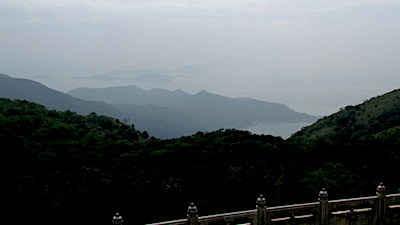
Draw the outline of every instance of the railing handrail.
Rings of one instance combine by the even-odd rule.
[[[240,211],[236,212],[226,213],[211,215],[203,216],[199,217],[199,220],[205,220],[217,218],[222,217],[242,216],[243,216],[255,214],[257,213],[257,210],[255,209],[252,210]]]
[[[280,206],[269,207],[267,208],[267,212],[275,212],[279,211],[294,210],[310,208],[313,208],[319,205],[321,203],[317,202],[311,202],[313,203],[308,203],[296,204]]]
[[[198,220],[201,221],[207,221],[219,219],[223,218],[232,217],[246,216],[255,215],[257,212],[256,208],[252,210],[239,211],[235,212],[225,213],[211,215],[203,216],[198,217]],[[182,223],[183,224],[187,223],[187,219],[178,219],[180,220],[175,220],[162,222],[149,224],[147,225],[161,225],[174,224],[178,224]]]
[[[362,197],[352,198],[346,199],[330,200],[329,203],[331,204],[335,204],[345,202],[353,202],[365,200],[372,200],[377,198],[377,196],[370,196],[366,197]]]
[[[392,194],[386,195],[387,198],[391,198],[400,197],[400,193],[396,193],[398,194]]]
[[[179,220],[175,220],[160,222],[148,224],[146,225],[162,225],[175,224],[173,225],[178,224],[176,225],[181,224],[187,224],[187,219],[177,219]]]

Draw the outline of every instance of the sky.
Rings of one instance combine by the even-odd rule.
[[[179,89],[194,94],[202,90],[230,97],[248,97],[270,102],[282,103],[297,111],[320,116],[329,115],[348,105],[355,105],[378,95],[400,88],[400,0],[97,0],[0,0],[0,72],[14,77],[32,79],[54,89],[65,92],[78,87],[104,87],[134,85],[146,89],[161,88],[171,90]]]

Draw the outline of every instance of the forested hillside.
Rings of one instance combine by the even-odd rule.
[[[339,141],[352,141],[363,140],[373,138],[385,138],[385,136],[398,135],[400,126],[400,89],[375,97],[368,100],[361,104],[353,106],[348,106],[334,114],[323,118],[310,126],[305,128],[293,135],[293,138],[297,138],[310,140]]]
[[[139,132],[132,126],[124,124],[112,118],[97,115],[93,113],[83,117],[71,111],[60,112],[49,110],[42,106],[25,101],[0,99],[0,138],[2,155],[1,160],[2,171],[6,172],[2,178],[2,185],[6,199],[6,208],[10,218],[17,215],[19,220],[28,220],[24,222],[38,222],[45,213],[51,219],[65,220],[68,212],[77,213],[70,218],[78,219],[83,216],[84,211],[91,211],[90,207],[97,201],[106,200],[100,195],[110,181],[108,177],[113,174],[121,154],[132,149],[140,149],[140,143],[147,140],[147,134]],[[47,223],[51,221],[43,221],[40,223]],[[73,208],[81,209],[75,211]]]
[[[331,199],[373,195],[379,182],[384,182],[390,193],[400,191],[400,181],[393,175],[400,173],[399,129],[387,123],[388,128],[371,136],[362,131],[356,139],[344,142],[334,141],[335,135],[315,141],[297,136],[287,140],[269,135],[255,135],[246,131],[223,129],[210,132],[199,132],[190,136],[164,140],[149,137],[145,131],[137,131],[133,125],[123,123],[113,118],[92,114],[82,116],[70,111],[55,111],[27,101],[0,99],[0,141],[2,145],[2,186],[5,191],[6,218],[21,224],[110,224],[110,219],[117,210],[125,217],[125,224],[141,224],[185,217],[188,204],[195,201],[201,215],[240,210],[253,209],[255,199],[261,194],[266,195],[268,206],[315,201],[321,187],[327,188]],[[376,102],[378,108],[386,101]],[[370,122],[380,116],[371,117]],[[355,115],[360,114],[355,107]]]

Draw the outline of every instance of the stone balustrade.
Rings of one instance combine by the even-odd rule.
[[[318,202],[271,207],[267,207],[265,198],[261,195],[256,201],[257,209],[228,213],[205,216],[197,216],[197,207],[192,203],[189,207],[187,213],[188,217],[183,219],[150,224],[153,225],[177,225],[181,224],[192,225],[229,225],[238,224],[261,225],[352,225],[389,225],[400,224],[400,194],[385,195],[385,187],[381,183],[377,188],[377,195],[375,196],[328,201],[328,192],[323,188],[319,194]]]

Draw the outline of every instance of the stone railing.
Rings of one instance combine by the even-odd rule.
[[[400,194],[396,194],[386,195],[384,185],[380,184],[377,189],[377,196],[328,201],[328,194],[326,190],[322,189],[319,194],[319,202],[272,207],[267,207],[265,198],[261,195],[256,201],[257,209],[199,217],[197,214],[197,208],[192,202],[187,211],[188,218],[184,219],[150,224],[152,225],[177,225],[181,224],[192,225],[216,225],[223,224],[228,225],[239,224],[262,225],[280,224],[281,225],[291,225],[295,224],[302,225],[389,225],[400,224]]]

